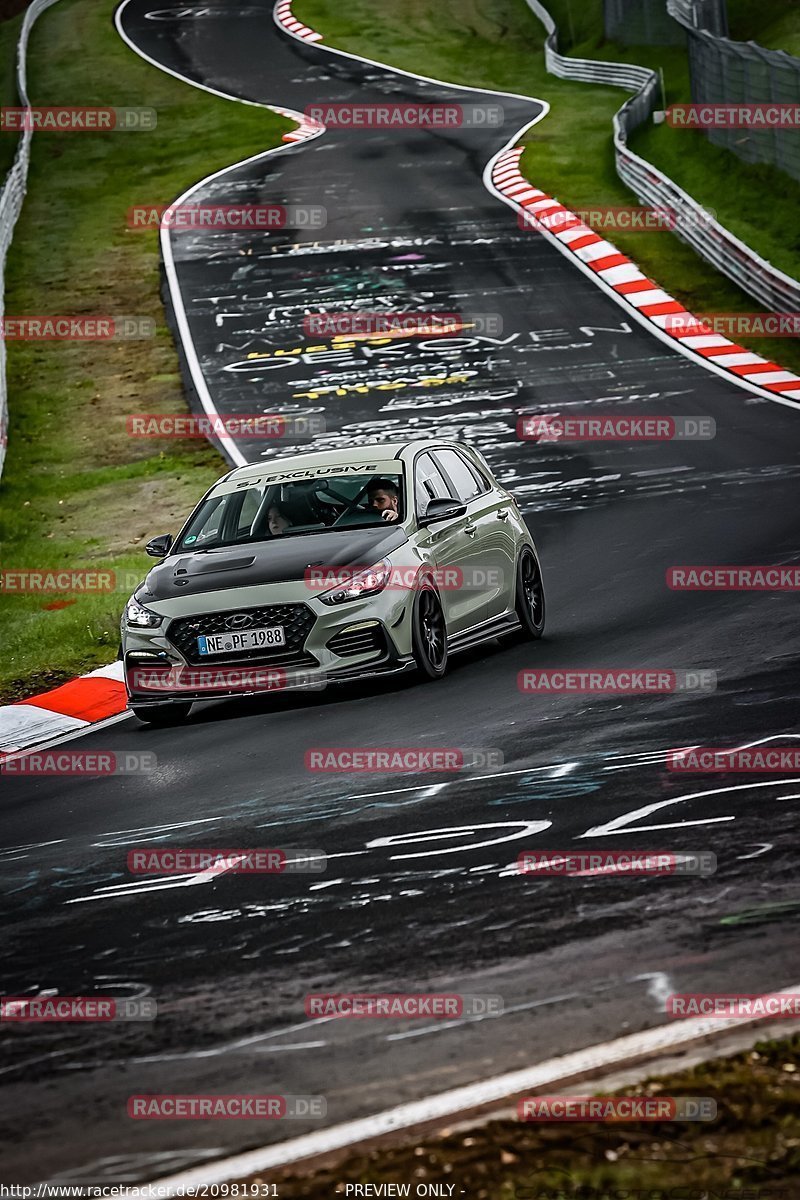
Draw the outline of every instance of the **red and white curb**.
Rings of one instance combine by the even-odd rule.
[[[0,706],[0,755],[10,754],[64,736],[84,731],[92,725],[124,712],[128,708],[122,661],[117,661],[43,694],[5,706]]]
[[[272,104],[268,106],[271,110],[297,122],[297,128],[282,135],[282,141],[288,143],[300,142],[318,136],[327,128],[320,122],[295,111]]]
[[[703,326],[677,301],[643,273],[633,261],[584,223],[577,216],[555,199],[530,184],[518,167],[523,148],[513,147],[501,152],[493,162],[490,177],[495,190],[512,203],[532,226],[554,238],[581,266],[609,288],[640,322],[649,323],[662,340],[670,341],[684,353],[689,351],[717,373],[726,374],[738,383],[782,401],[800,400],[800,377]],[[686,319],[675,323],[676,316]]]
[[[280,0],[275,9],[275,18],[280,25],[291,33],[305,41],[317,42],[322,40],[322,35],[306,26],[294,17],[291,6],[291,0]]]

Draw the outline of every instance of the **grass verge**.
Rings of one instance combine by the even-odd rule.
[[[550,101],[551,113],[525,135],[522,169],[531,182],[574,209],[635,205],[636,201],[616,175],[611,136],[612,116],[627,96],[622,90],[560,80],[546,73],[543,53],[544,29],[522,0],[399,0],[377,12],[370,0],[350,0],[344,9],[334,0],[294,0],[297,18],[323,33],[328,44],[419,73],[476,86],[521,92]],[[781,268],[800,276],[800,235],[795,218],[800,190],[786,175],[747,165],[708,144],[700,133],[651,126],[633,146],[671,174],[737,234]],[[759,306],[670,233],[613,231],[607,236],[651,277],[694,312],[754,312]],[[575,46],[568,47],[562,32],[562,48],[579,55],[664,67],[667,104],[688,98],[688,71],[685,52],[679,47],[621,47],[602,42],[601,0],[549,0],[549,7],[561,31],[575,29]],[[800,373],[800,344],[794,339],[743,338],[744,345]]]
[[[800,1102],[800,1035],[785,1040],[759,1042],[751,1051],[702,1063],[691,1069],[622,1089],[614,1095],[709,1096],[717,1101],[717,1119],[711,1122],[605,1125],[594,1123],[540,1125],[500,1119],[471,1129],[448,1132],[397,1148],[353,1155],[337,1166],[306,1176],[281,1176],[277,1184],[282,1200],[327,1200],[334,1195],[359,1195],[347,1184],[407,1184],[412,1198],[419,1184],[443,1187],[429,1194],[484,1200],[605,1200],[639,1197],[643,1200],[741,1196],[742,1200],[792,1200],[800,1194],[800,1142],[796,1116]],[[589,1085],[576,1091],[590,1094]],[[248,1183],[262,1182],[256,1175]]]
[[[112,24],[114,0],[62,0],[34,26],[29,53],[29,88],[33,103],[53,105],[146,105],[158,110],[158,127],[150,132],[35,134],[28,193],[9,257],[6,300],[7,314],[129,314],[156,319],[156,337],[141,341],[8,343],[9,446],[0,486],[0,565],[7,570],[98,569],[143,575],[148,567],[141,548],[150,536],[173,528],[226,464],[205,441],[168,443],[127,437],[125,420],[127,413],[186,411],[177,358],[160,302],[157,233],[126,230],[126,210],[135,203],[168,202],[208,173],[276,144],[293,123],[275,114],[210,96],[148,65],[123,43]],[[115,658],[119,620],[125,593],[16,595],[7,591],[1,598],[0,703],[23,697]]]
[[[741,41],[753,40],[768,48],[783,50],[795,56],[800,56],[800,7],[786,0],[727,0],[730,38]]]

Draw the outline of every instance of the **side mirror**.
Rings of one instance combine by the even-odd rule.
[[[168,555],[173,543],[173,538],[171,534],[163,534],[152,539],[146,544],[145,551],[149,556],[156,558],[162,558]]]
[[[425,526],[455,518],[465,515],[467,511],[466,505],[452,497],[430,499],[424,514],[420,519],[419,524]]]

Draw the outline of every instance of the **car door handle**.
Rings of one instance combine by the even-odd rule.
[[[470,537],[474,537],[477,531],[477,527],[474,523],[469,523],[464,526],[464,532],[470,536]]]
[[[507,520],[509,515],[508,509],[498,509],[496,515],[498,519],[503,520]]]

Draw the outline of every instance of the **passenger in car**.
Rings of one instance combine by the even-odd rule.
[[[267,515],[269,531],[272,536],[281,536],[287,529],[291,527],[292,523],[275,503],[270,505]]]

